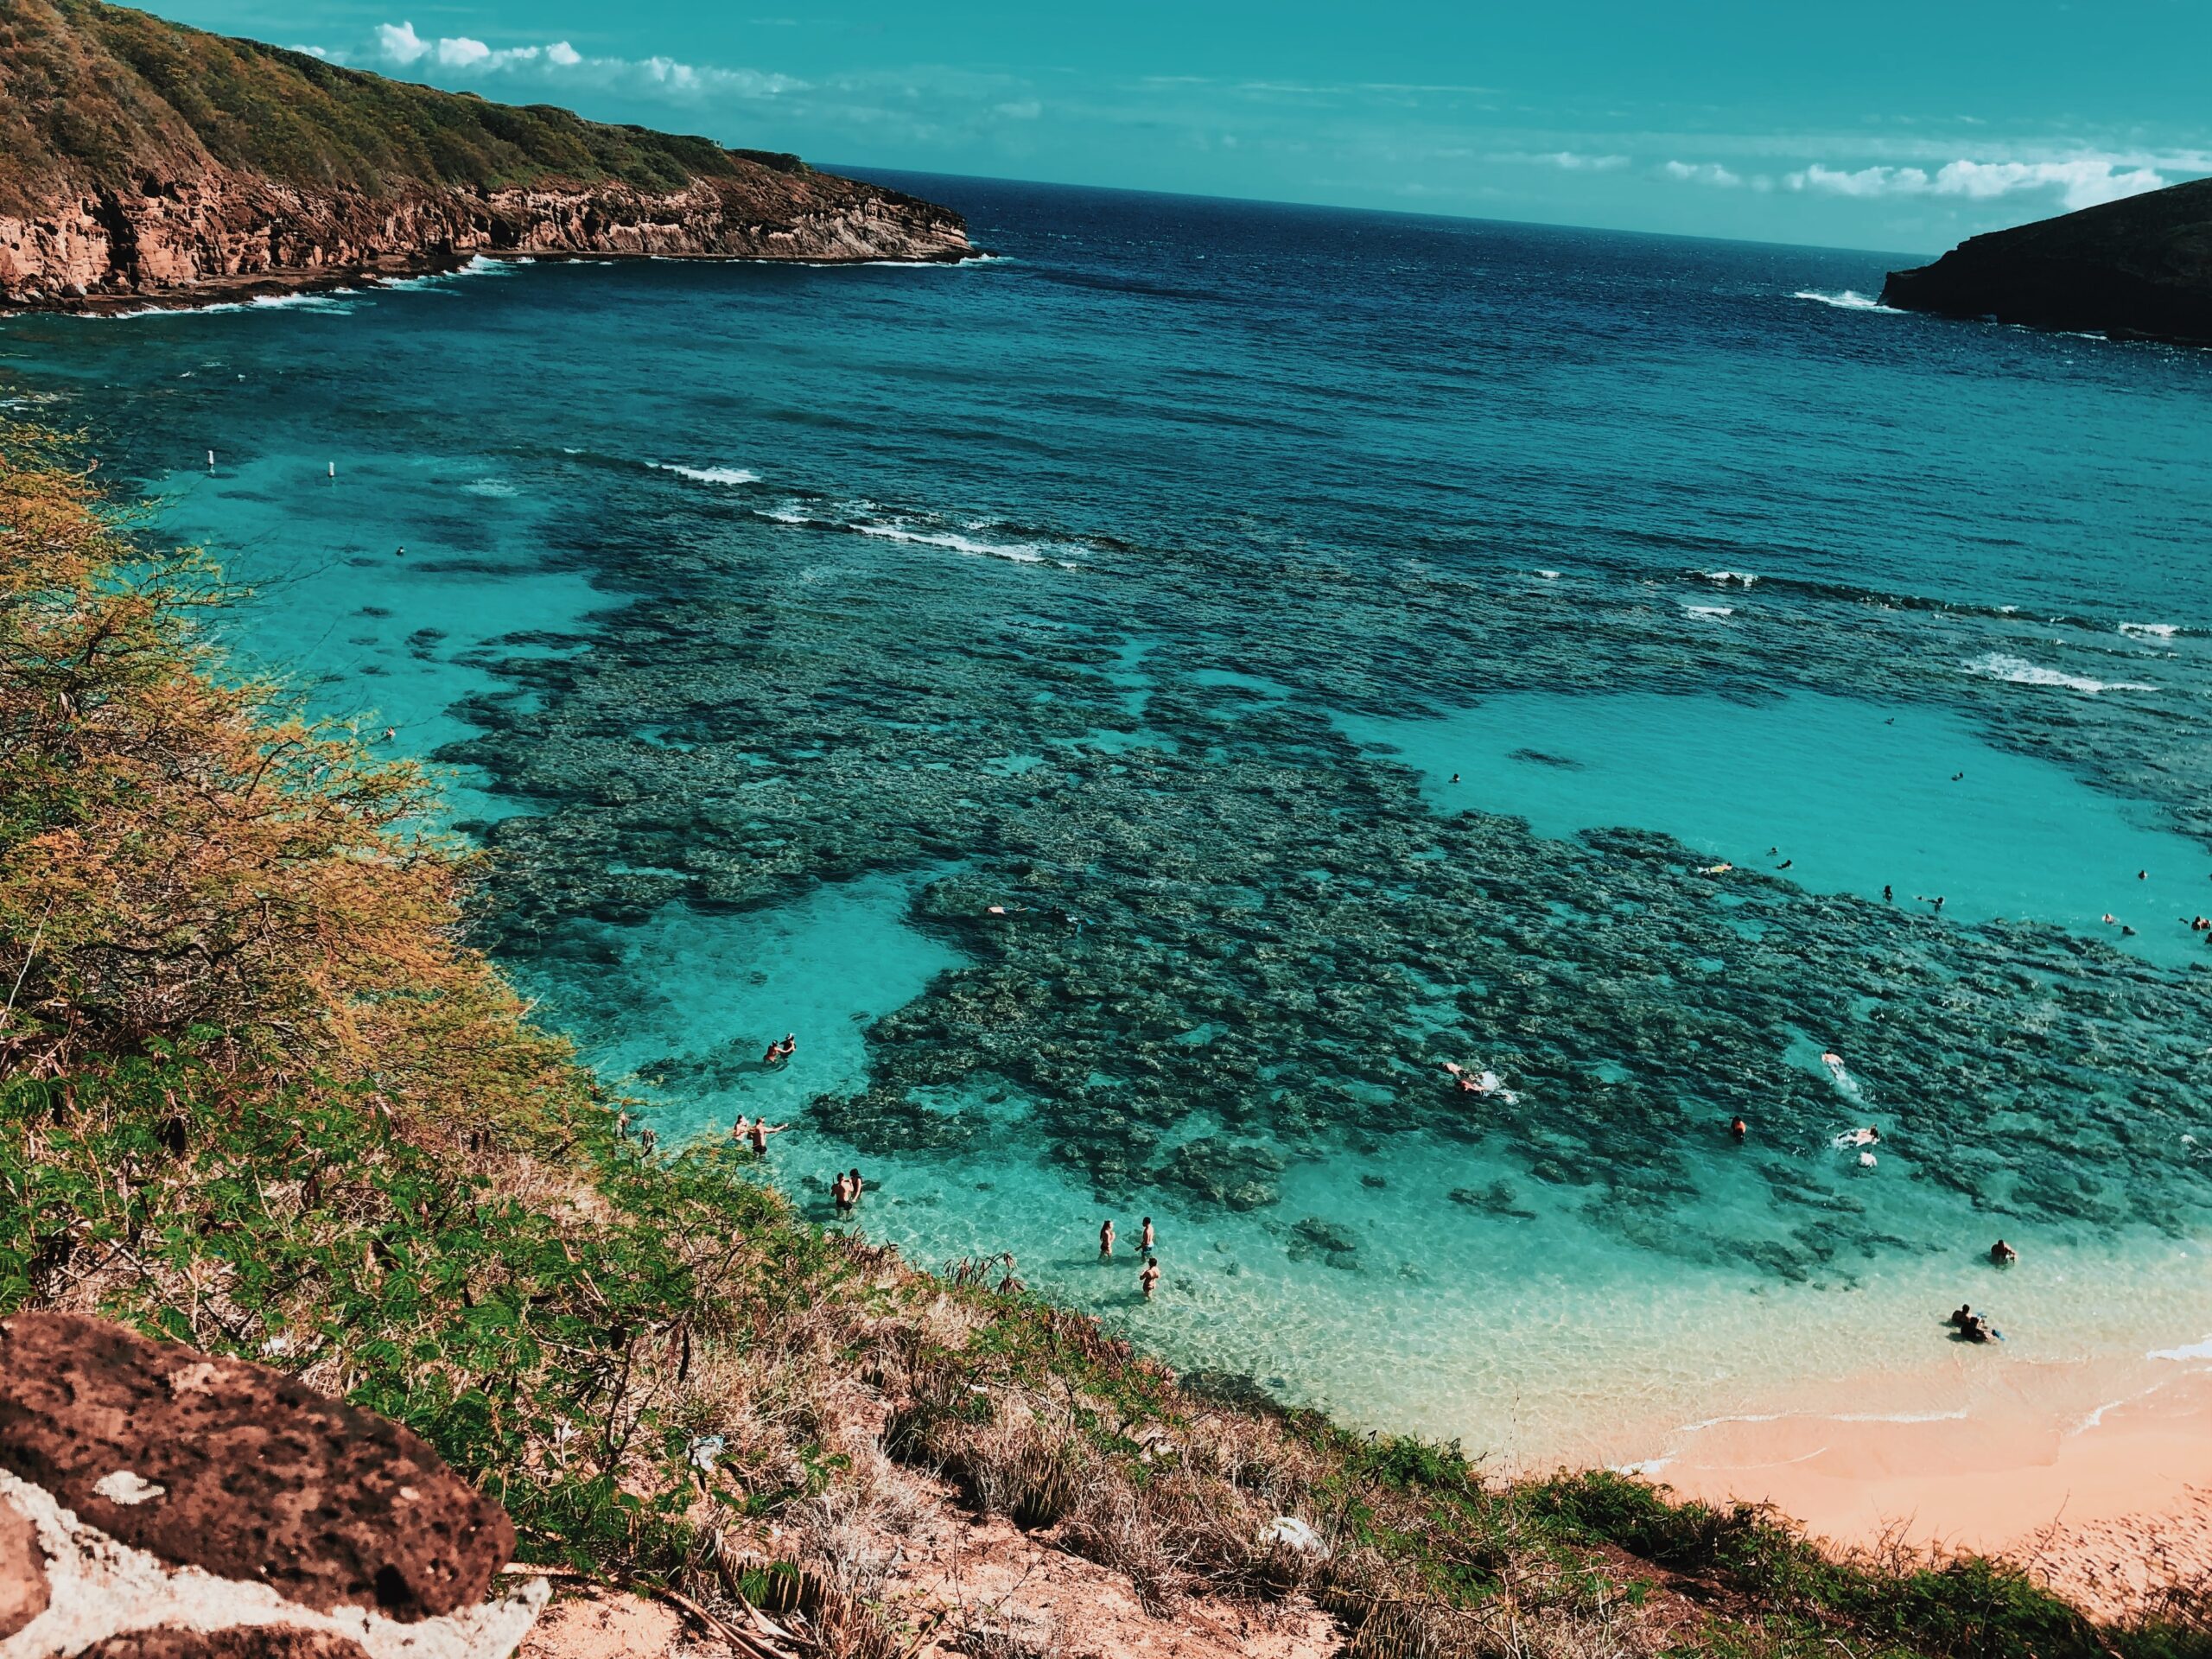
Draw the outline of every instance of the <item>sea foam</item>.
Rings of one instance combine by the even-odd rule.
[[[759,482],[760,474],[748,469],[725,466],[698,467],[676,463],[649,461],[648,467],[670,473],[696,482],[721,486],[737,486]]]
[[[2110,690],[2156,690],[2158,687],[2144,683],[2101,681],[2036,664],[2018,657],[1992,652],[1963,664],[1967,671],[1986,677],[2015,683],[2067,689],[2093,695]]]
[[[1877,299],[1848,289],[1834,293],[1808,289],[1794,291],[1792,297],[1850,310],[1875,312],[1893,315],[1903,315],[1899,308],[1886,306]]]

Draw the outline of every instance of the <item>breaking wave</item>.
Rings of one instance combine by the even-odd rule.
[[[1805,289],[1794,292],[1792,297],[1850,310],[1876,312],[1891,315],[1904,315],[1900,308],[1885,306],[1878,299],[1849,289],[1832,293],[1817,290]]]
[[[2008,683],[2067,689],[2093,695],[2111,690],[2154,691],[2158,687],[2144,683],[2120,682],[2108,683],[2042,666],[2014,656],[1992,652],[1963,664],[1967,672]]]

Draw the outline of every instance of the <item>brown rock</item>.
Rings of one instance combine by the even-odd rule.
[[[0,1500],[0,1641],[13,1636],[48,1608],[50,1599],[44,1560],[33,1524],[4,1500]]]
[[[311,1609],[366,1606],[400,1621],[439,1616],[480,1601],[516,1541],[505,1514],[452,1471],[410,1431],[320,1395],[283,1374],[239,1360],[216,1358],[82,1316],[35,1312],[0,1322],[0,1466],[47,1490],[87,1523],[174,1564],[195,1566],[218,1577],[260,1581]]]
[[[107,1638],[84,1650],[78,1659],[370,1659],[359,1644],[335,1633],[286,1626],[235,1626],[208,1633],[168,1627],[121,1634]]]

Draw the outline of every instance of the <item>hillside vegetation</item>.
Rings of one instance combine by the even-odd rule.
[[[237,683],[193,627],[220,586],[199,556],[155,551],[99,498],[61,440],[0,428],[0,1308],[77,1307],[273,1365],[409,1425],[509,1509],[526,1558],[681,1599],[701,1621],[778,1608],[793,1650],[892,1659],[931,1639],[976,1655],[1066,1651],[975,1608],[918,1607],[892,1592],[892,1565],[927,1504],[994,1514],[1122,1576],[1147,1608],[1269,1608],[1310,1599],[1360,1655],[1603,1656],[1664,1651],[1839,1658],[2150,1659],[2210,1651],[2199,1608],[2177,1599],[2124,1630],[2097,1629],[2011,1567],[1979,1560],[1833,1562],[1763,1510],[1676,1506],[1646,1484],[1602,1473],[1516,1486],[1490,1479],[1452,1447],[1346,1433],[1317,1417],[1193,1391],[1083,1318],[1027,1294],[1005,1268],[970,1262],[931,1277],[868,1242],[805,1222],[739,1149],[707,1145],[656,1158],[617,1135],[615,1103],[467,943],[464,916],[480,860],[437,832],[430,780],[293,711],[279,688]]]
[[[741,177],[762,166],[788,173],[800,168],[796,157],[756,151],[729,152],[709,139],[594,123],[553,106],[514,107],[345,68],[303,53],[203,32],[99,0],[13,0],[0,10],[0,211],[29,212],[58,194],[138,189],[148,177],[167,181],[210,163],[308,188],[351,188],[384,196],[419,187],[498,188],[553,181],[585,185],[615,181],[654,192],[677,191],[694,179]]]

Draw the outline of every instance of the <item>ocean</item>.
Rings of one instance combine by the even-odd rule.
[[[1659,1469],[1702,1424],[1777,1410],[1961,1417],[2041,1370],[2123,1361],[2133,1389],[2212,1364],[2212,936],[2190,924],[2212,907],[2212,354],[1891,314],[1870,297],[1909,257],[887,175],[968,213],[989,257],[950,269],[483,262],[449,277],[188,315],[0,321],[0,392],[18,414],[85,429],[108,475],[151,496],[156,534],[207,546],[245,591],[219,626],[239,664],[448,775],[453,825],[491,850],[479,938],[675,1147],[767,1113],[774,1177],[827,1226],[832,1172],[867,1171],[860,1225],[926,1264],[1010,1252],[1020,1276],[1168,1358],[1369,1426],[1452,1437],[1503,1469],[1595,1461]],[[2008,1338],[1999,1351],[1948,1342],[1942,1314],[1986,1304]],[[1131,1251],[1149,1216],[1165,1280],[1147,1304]],[[1463,1093],[1446,1062],[1497,1081]]]

